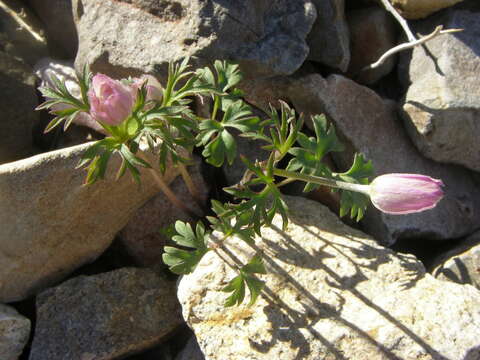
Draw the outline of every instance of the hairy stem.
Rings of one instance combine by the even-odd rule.
[[[193,210],[188,207],[185,203],[176,196],[170,188],[165,182],[162,176],[160,176],[154,168],[150,168],[149,170],[159,188],[165,195],[171,203],[186,213],[194,218],[199,218],[203,216],[203,214],[198,214]],[[138,155],[139,157],[148,162],[144,154],[140,152]]]
[[[276,175],[306,182],[314,183],[335,188],[357,192],[363,193],[367,195],[369,194],[369,185],[354,184],[336,180],[321,177],[294,172],[280,169],[274,169],[273,172]]]
[[[199,206],[199,207],[203,209],[204,205],[204,200],[193,180],[185,165],[179,162],[178,167],[178,168],[183,179],[186,185],[189,192]]]

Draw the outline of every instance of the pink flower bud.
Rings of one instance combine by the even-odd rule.
[[[143,75],[139,78],[134,78],[131,86],[134,92],[134,97],[136,97],[137,93],[140,88],[142,84],[146,82],[146,86],[147,92],[146,100],[154,100],[159,102],[162,100],[163,94],[162,90],[162,86],[154,76],[150,75]]]
[[[383,212],[391,214],[406,214],[424,211],[433,208],[440,201],[444,194],[442,189],[443,183],[441,180],[434,179],[427,176],[414,174],[387,174],[376,177],[370,185],[369,192],[373,205]]]
[[[131,113],[134,105],[134,97],[130,89],[118,81],[114,80],[103,74],[98,74],[93,77],[92,86],[88,93],[90,104],[90,113],[95,120],[104,124],[114,126],[120,125]]]

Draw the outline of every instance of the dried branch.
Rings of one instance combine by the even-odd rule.
[[[380,66],[391,56],[401,51],[409,49],[422,44],[436,37],[436,36],[451,33],[460,32],[464,29],[452,29],[442,30],[444,26],[440,25],[435,28],[435,29],[432,33],[421,38],[417,40],[403,43],[390,49],[380,57],[378,61],[365,67],[361,70],[362,72],[368,70],[376,68]]]
[[[381,0],[382,3],[386,9],[388,11],[392,14],[399,23],[403,29],[406,35],[409,42],[413,42],[417,40],[416,38],[410,29],[407,22],[398,12],[392,5],[389,0]]]

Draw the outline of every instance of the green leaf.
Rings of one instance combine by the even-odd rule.
[[[250,306],[254,304],[263,289],[265,285],[266,284],[262,281],[250,276],[246,276],[245,275],[244,280],[246,283],[250,293],[250,300],[248,304],[248,306]]]
[[[231,280],[222,290],[225,292],[231,292],[232,294],[225,300],[225,306],[229,307],[242,304],[245,297],[245,288],[248,287],[250,294],[250,299],[248,306],[253,305],[264,287],[264,282],[256,278],[254,274],[267,274],[263,264],[261,256],[256,254],[249,262],[240,269],[240,274]]]
[[[243,302],[245,295],[245,285],[243,276],[240,274],[231,280],[223,289],[224,292],[233,292],[226,300],[224,304],[225,307],[231,307],[235,305],[239,305]]]
[[[212,225],[213,229],[223,233],[226,236],[231,236],[235,235],[249,244],[253,244],[255,234],[252,225],[252,220],[253,211],[236,212],[230,208],[215,200],[212,200],[212,209],[217,216],[216,217],[208,216],[207,218]],[[231,221],[234,216],[235,221]],[[230,212],[229,216],[225,215]]]
[[[214,64],[215,69],[217,74],[217,86],[221,91],[225,92],[237,85],[242,79],[242,76],[239,69],[239,65],[233,62],[216,60]]]
[[[351,218],[360,221],[364,215],[370,201],[369,197],[366,195],[361,193],[345,190],[341,190],[340,216],[350,215]],[[367,162],[362,154],[355,154],[354,161],[350,169],[343,173],[336,174],[336,178],[342,181],[358,184],[367,185],[369,182],[369,177],[373,175],[373,167],[371,161]]]
[[[231,104],[226,110],[221,121],[213,120],[206,120],[201,122],[199,126],[200,131],[196,138],[197,146],[205,145],[202,155],[206,158],[206,161],[214,166],[220,167],[226,160],[231,166],[236,157],[236,141],[227,129],[234,128],[244,133],[254,132],[258,130],[260,118],[252,116],[250,107],[242,101],[239,100]]]
[[[253,274],[257,273],[262,274],[266,274],[266,271],[263,262],[262,257],[258,254],[256,254],[249,262],[249,263],[244,266],[243,266],[242,270],[247,274]]]
[[[297,140],[301,147],[297,147],[291,148],[288,152],[295,157],[287,164],[287,170],[292,171],[299,171],[304,174],[332,178],[332,172],[322,161],[325,155],[331,152],[343,151],[343,147],[338,140],[333,126],[329,126],[325,116],[323,115],[317,115],[312,117],[316,137],[310,137],[300,132],[298,133]],[[304,189],[305,193],[311,191],[319,187],[319,184],[307,183]]]
[[[120,150],[122,157],[124,157],[127,162],[133,166],[139,166],[147,168],[151,168],[150,164],[144,160],[140,158],[135,156],[130,150],[126,144],[121,144]]]
[[[205,231],[204,225],[200,222],[198,222],[194,233],[190,224],[178,221],[175,224],[176,235],[171,238],[177,245],[189,248],[194,250],[185,250],[167,246],[164,249],[165,252],[162,257],[165,264],[168,265],[171,271],[177,274],[187,274],[193,272],[193,271],[203,256],[210,250],[207,245],[210,232]]]
[[[224,216],[231,216],[235,214],[248,214],[250,222],[255,232],[260,235],[261,227],[265,225],[271,225],[274,216],[277,212],[282,215],[283,225],[284,229],[288,223],[287,213],[288,209],[285,203],[281,198],[281,194],[275,185],[267,185],[261,192],[257,193],[250,190],[239,190],[233,187],[224,189],[227,192],[239,198],[246,197],[249,199],[238,204],[232,205],[229,213],[228,211]]]

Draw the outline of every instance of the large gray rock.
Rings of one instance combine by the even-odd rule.
[[[344,72],[348,69],[350,58],[350,44],[349,31],[344,12],[345,5],[343,0],[312,0],[317,9],[317,19],[307,39],[308,44],[310,48],[309,59],[339,69]]]
[[[406,133],[397,117],[395,104],[384,100],[371,90],[339,75],[333,75],[325,79],[315,73],[292,80],[288,90],[289,97],[298,112],[304,112],[307,116],[311,114],[326,113],[335,125],[337,131],[347,146],[347,151],[333,154],[334,159],[341,169],[346,169],[351,165],[354,152],[360,152],[373,162],[376,176],[388,173],[419,173],[443,180],[446,186],[446,196],[434,209],[420,213],[401,216],[385,214],[373,208],[369,209],[364,221],[366,231],[386,244],[392,244],[399,239],[417,239],[446,240],[462,237],[470,234],[480,227],[478,220],[480,213],[480,190],[467,170],[454,166],[439,164],[423,157],[411,144]]]
[[[350,30],[351,48],[351,60],[348,70],[348,74],[355,78],[356,81],[365,84],[372,84],[391,72],[395,66],[396,60],[395,55],[388,58],[383,64],[376,68],[367,70],[362,70],[367,66],[377,61],[386,51],[395,46],[397,36],[396,31],[395,22],[392,16],[383,9],[379,7],[370,7],[351,11],[347,17],[348,25]]]
[[[86,172],[75,168],[84,152],[92,143],[82,145],[42,154],[30,158],[0,166],[0,269],[0,301],[5,302],[17,301],[29,296],[60,280],[76,268],[95,259],[108,247],[117,232],[124,227],[133,213],[147,200],[159,191],[149,172],[143,172],[141,188],[127,174],[118,181],[114,180],[116,170],[121,162],[116,156],[111,159],[106,179],[89,186],[82,186]],[[165,183],[170,183],[177,175],[177,169],[168,169],[165,176]]]
[[[6,53],[23,61],[32,67],[39,59],[48,55],[47,43],[41,23],[35,15],[19,0],[3,0],[0,9],[0,21],[1,25],[0,32],[0,45],[1,51]]]
[[[21,315],[13,308],[6,305],[0,304],[0,358],[3,360],[17,360],[21,354],[29,338],[31,325],[29,319]]]
[[[183,277],[180,282],[178,292],[185,320],[193,330],[207,360],[314,359],[342,359],[346,360],[391,359],[457,360],[478,359],[480,343],[477,332],[480,325],[480,292],[472,286],[440,281],[425,273],[423,266],[413,255],[399,254],[381,246],[370,237],[341,223],[337,217],[320,204],[300,198],[289,198],[290,222],[285,232],[280,231],[281,219],[276,215],[273,228],[264,228],[252,248],[240,239],[230,238],[224,243],[244,263],[254,252],[253,248],[263,251],[268,274],[260,277],[267,283],[262,294],[254,305],[229,308],[223,306],[226,296],[222,289],[236,274],[213,250],[205,256],[192,274]]]
[[[43,23],[48,37],[50,48],[59,54],[69,59],[75,58],[78,46],[78,37],[73,19],[72,8],[72,0],[53,0],[48,1],[40,0],[28,0],[28,3]]]
[[[177,220],[188,222],[195,222],[193,216],[185,212],[174,205],[169,201],[163,193],[159,193],[144,204],[131,216],[127,224],[119,233],[119,237],[127,252],[139,266],[153,266],[162,264],[162,259],[163,249],[166,243],[167,238],[163,231],[170,226],[173,226]],[[194,164],[188,168],[191,177],[200,197],[197,203],[190,193],[182,177],[177,177],[170,185],[171,190],[174,192],[178,199],[184,203],[198,214],[202,214],[207,204],[207,198],[210,187],[204,179],[201,173],[201,163],[197,157]]]
[[[452,281],[462,284],[471,284],[480,290],[480,232],[476,232],[465,239],[453,249],[446,253],[441,255],[433,261],[432,269],[433,268],[432,274],[438,279]]]
[[[119,359],[131,354],[140,352],[158,344],[171,332],[182,323],[180,308],[175,295],[175,283],[166,281],[152,271],[145,269],[126,268],[93,276],[80,276],[42,293],[37,297],[37,322],[31,351],[30,360],[96,359],[100,360]]]
[[[437,24],[442,24],[447,28],[463,28],[464,32],[439,36],[425,44],[425,49],[421,47],[414,48],[411,55],[403,54],[403,60],[408,66],[408,79],[411,83],[406,94],[403,106],[403,117],[412,140],[421,152],[426,156],[440,162],[460,164],[480,172],[480,115],[480,89],[478,85],[478,70],[480,66],[480,24],[478,20],[480,13],[463,10],[450,10],[439,16],[424,21],[414,30],[428,34]]]
[[[149,73],[165,79],[166,64],[170,61],[177,61],[187,56],[197,57],[197,64],[211,63],[214,59],[226,58],[240,62],[247,76],[268,76],[293,73],[305,60],[309,51],[305,39],[316,17],[315,8],[310,0],[291,1],[287,0],[265,0],[219,1],[183,0],[177,1],[125,0],[119,1],[73,0],[74,17],[79,37],[79,49],[75,64],[78,70],[85,64],[90,64],[93,72],[100,72],[119,77]]]
[[[38,103],[35,87],[35,77],[31,68],[20,60],[6,53],[0,51],[0,110],[1,114],[0,131],[2,138],[0,142],[0,164],[20,159],[32,155],[34,151],[32,140],[32,133],[34,125],[39,119],[38,113],[34,110]]]

